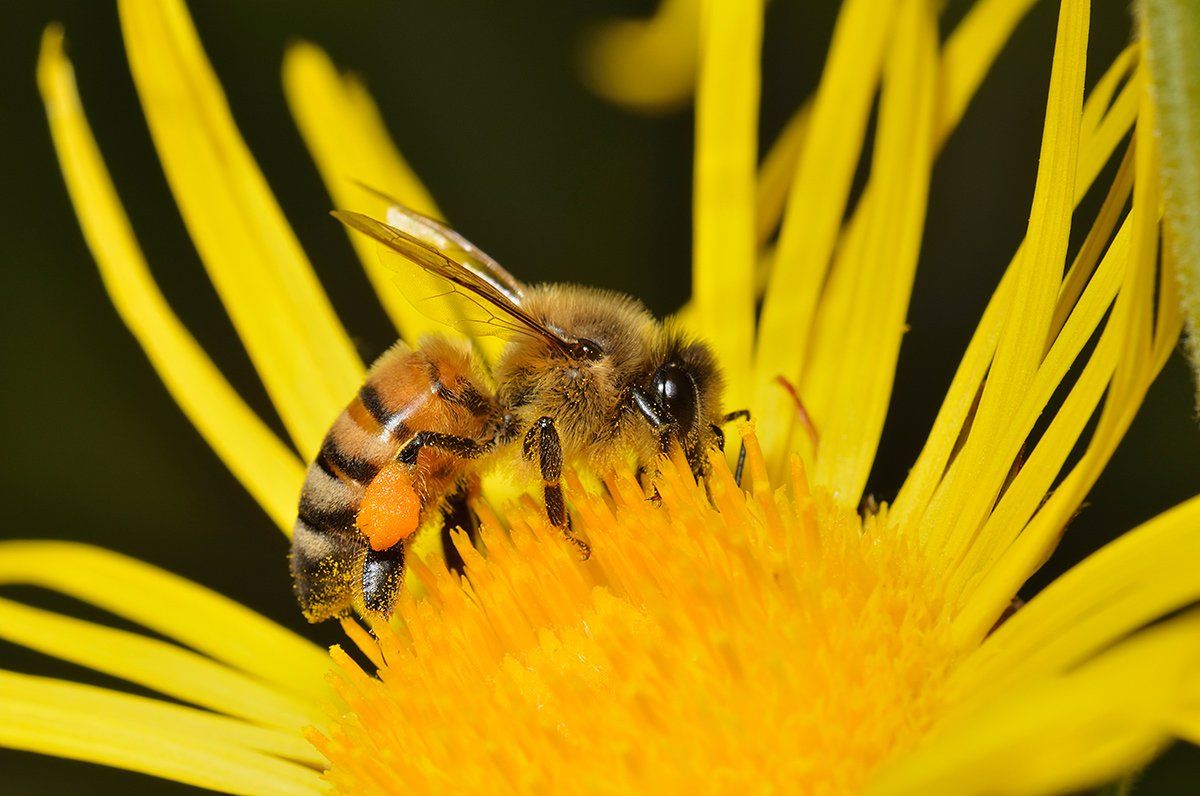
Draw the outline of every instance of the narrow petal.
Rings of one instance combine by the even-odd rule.
[[[1002,485],[1012,459],[995,453],[996,437],[1002,435],[1033,380],[1045,350],[1045,344],[1063,274],[1074,201],[1088,26],[1090,10],[1087,0],[1064,0],[1061,7],[1041,154],[1028,231],[1016,269],[1012,310],[1005,320],[970,433],[948,476],[948,482],[929,508],[927,520],[931,528],[940,529],[939,538],[930,538],[934,550],[944,546],[952,558],[968,546]]]
[[[1175,721],[1200,684],[1200,613],[1193,612],[1124,641],[1079,668],[1060,675],[1021,681],[983,705],[973,705],[943,722],[918,750],[902,757],[867,791],[874,796],[939,793],[1035,796],[1039,794],[1074,792],[1104,783],[1143,764],[1173,738]]]
[[[1019,536],[983,578],[967,612],[958,619],[958,632],[963,639],[980,638],[1003,606],[1024,580],[1050,555],[1067,521],[1102,471],[1132,421],[1147,391],[1179,339],[1183,322],[1177,306],[1172,304],[1174,284],[1169,270],[1159,268],[1157,244],[1160,203],[1158,198],[1156,148],[1153,135],[1137,136],[1138,172],[1134,190],[1132,260],[1110,321],[1120,334],[1116,341],[1121,348],[1102,412],[1084,453]],[[1141,130],[1153,130],[1152,110],[1146,101],[1138,124]],[[1155,302],[1156,283],[1161,297]]]
[[[324,792],[318,771],[288,758],[318,765],[320,761],[297,735],[268,730],[185,707],[83,685],[0,671],[0,746],[59,756],[127,769],[222,792],[242,794],[314,794]]]
[[[937,68],[937,19],[927,0],[910,0],[900,5],[885,71],[879,124],[866,203],[860,240],[844,246],[835,264],[817,322],[811,366],[816,378],[803,381],[803,396],[821,436],[814,479],[844,504],[857,506],[870,469],[886,415],[920,247],[933,154],[933,121]]]
[[[696,116],[693,288],[698,322],[710,338],[725,369],[730,387],[728,399],[734,408],[744,407],[747,396],[744,391],[753,338],[755,297],[755,182],[762,17],[762,0],[707,0]]]
[[[287,51],[283,68],[284,88],[291,112],[337,208],[362,212],[376,218],[385,218],[388,203],[377,194],[363,188],[364,184],[395,198],[418,211],[435,217],[441,215],[428,191],[394,146],[378,110],[362,84],[352,76],[342,75],[324,52],[311,44],[297,44]],[[347,233],[386,311],[404,338],[412,344],[425,333],[455,334],[451,328],[433,321],[410,306],[394,283],[395,273],[381,264],[375,244],[364,236]]]
[[[329,424],[356,389],[363,375],[363,366],[234,123],[222,91],[203,52],[188,14],[180,0],[125,0],[119,4],[131,70],[163,168],[190,233],[211,278],[286,427],[305,459],[314,454]]]
[[[227,598],[191,582],[131,558],[97,548],[74,543],[15,541],[0,543],[0,583],[32,585],[61,592],[146,627],[271,684],[309,704],[320,704],[329,698],[323,677],[329,668],[328,656],[319,647]]]
[[[1003,320],[1007,315],[1016,284],[1016,265],[1023,257],[1024,243],[1018,249],[994,293],[964,354],[922,450],[891,509],[891,515],[899,526],[929,528],[922,518],[935,491],[944,477],[947,464],[973,409],[982,383],[995,352]],[[1139,91],[1136,84],[1126,84],[1093,133],[1083,130],[1074,199],[1076,207],[1090,188],[1122,137],[1127,134],[1136,115]],[[1102,94],[1089,96],[1083,115],[1087,116],[1098,105],[1108,106],[1108,96]],[[1104,78],[1125,67],[1119,58]],[[1062,317],[1060,307],[1055,317]]]
[[[296,733],[321,719],[321,705],[303,702],[224,665],[171,643],[26,606],[0,598],[0,638],[137,684],[192,704],[266,725],[284,728]]]
[[[850,186],[858,161],[895,6],[891,0],[848,0],[839,14],[830,51],[814,102],[805,146],[799,160],[781,226],[779,242],[761,316],[754,365],[754,404],[763,445],[771,459],[778,458],[779,447],[786,430],[784,419],[792,416],[790,398],[775,380],[782,375],[797,384],[820,291],[846,207]]]
[[[294,521],[296,497],[303,479],[303,464],[244,403],[171,310],[153,280],[96,145],[78,97],[73,70],[64,53],[62,30],[52,26],[44,34],[38,68],[38,78],[60,164],[85,236],[116,309],[140,344],[179,407],[238,479],[284,532],[289,534]]]

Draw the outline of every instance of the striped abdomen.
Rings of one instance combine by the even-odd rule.
[[[396,457],[417,432],[430,431],[478,439],[486,433],[496,410],[467,348],[433,336],[413,350],[398,342],[374,364],[358,393],[333,424],[306,476],[292,542],[291,567],[298,600],[308,620],[317,621],[348,612],[358,596],[369,610],[389,611],[402,576],[405,541],[376,534],[368,538],[365,521],[382,512],[411,510],[411,534],[463,476],[465,461],[440,450],[423,448],[414,466],[396,464]],[[396,492],[397,479],[407,487]]]

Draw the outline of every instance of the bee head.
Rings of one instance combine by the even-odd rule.
[[[713,355],[706,345],[696,342],[678,342],[668,346],[666,359],[653,371],[647,386],[650,398],[660,416],[669,423],[669,437],[679,442],[695,474],[699,477],[707,473],[708,465],[706,450],[714,444],[719,444],[719,433],[720,401],[723,383]]]

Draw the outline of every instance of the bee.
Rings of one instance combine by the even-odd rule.
[[[362,387],[334,422],[305,476],[289,560],[298,601],[307,619],[314,622],[346,614],[357,607],[388,616],[403,579],[406,545],[426,522],[441,512],[446,540],[451,526],[471,531],[466,502],[476,476],[519,442],[520,461],[540,479],[546,519],[587,557],[590,548],[572,532],[561,483],[564,461],[580,461],[601,472],[633,457],[645,473],[672,444],[679,443],[697,480],[706,477],[710,465],[706,451],[714,445],[724,449],[723,424],[748,412],[725,413],[722,408],[723,378],[709,346],[654,318],[641,302],[618,293],[564,284],[528,286],[517,281],[493,259],[444,224],[397,204],[388,211],[388,224],[354,212],[334,211],[335,218],[378,242],[382,258],[395,260],[399,286],[416,308],[471,335],[495,334],[509,341],[490,371],[470,346],[441,335],[427,335],[412,348],[399,341],[372,366]]]

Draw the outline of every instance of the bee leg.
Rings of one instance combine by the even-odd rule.
[[[368,546],[366,550],[361,583],[364,605],[367,610],[385,615],[390,615],[403,580],[405,556],[405,544],[402,540],[386,550],[376,551]]]
[[[590,557],[590,547],[572,533],[569,518],[566,512],[561,483],[562,463],[562,453],[560,439],[552,418],[543,415],[531,428],[524,438],[523,449],[525,457],[531,459],[537,455],[543,485],[545,508],[550,523],[562,531],[567,540],[578,547],[583,561]]]
[[[735,472],[735,482],[740,487],[744,470],[745,461],[747,453],[744,439],[740,446]],[[732,411],[726,414],[722,420],[723,424],[739,419],[750,420],[750,411],[746,409]]]
[[[477,532],[476,519],[468,504],[468,488],[463,484],[447,497],[442,512],[443,523],[441,533],[445,562],[448,569],[461,576],[464,574],[465,564],[452,538],[452,531],[456,528],[460,528],[465,532],[473,546],[476,542]]]
[[[469,459],[476,458],[491,450],[495,443],[494,439],[479,441],[466,437],[429,431],[420,431],[403,447],[396,459],[402,464],[415,465],[421,448],[426,447],[436,448],[450,453],[460,458]]]

